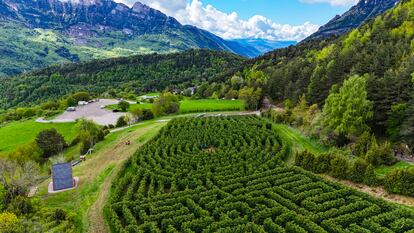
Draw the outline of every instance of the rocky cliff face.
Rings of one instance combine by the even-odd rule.
[[[108,32],[113,31],[121,31],[125,34],[134,35],[142,35],[148,33],[155,34],[164,32],[167,28],[170,29],[178,28],[182,26],[177,20],[138,2],[131,8],[123,4],[114,2],[109,0],[81,0],[78,2],[64,2],[57,0],[6,0],[0,7],[0,14],[5,18],[16,20],[23,22],[29,27],[36,28],[53,29],[68,32],[72,35],[92,35],[94,31]]]
[[[211,33],[193,26],[181,25],[177,20],[138,2],[131,7],[109,0],[0,0],[0,58],[0,76],[4,75],[8,76],[60,62],[73,62],[150,53],[165,53],[183,51],[194,48],[204,48],[228,51],[249,57],[256,56],[261,53],[255,48],[225,40]]]
[[[334,35],[340,35],[358,27],[365,22],[377,16],[393,7],[397,4],[399,0],[360,0],[357,5],[354,6],[348,11],[341,16],[338,15],[325,25],[321,27],[318,31],[305,40],[313,39],[324,38]]]

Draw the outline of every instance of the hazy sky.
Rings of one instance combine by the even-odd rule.
[[[226,39],[247,38],[262,38],[276,40],[301,40],[316,31],[319,27],[327,22],[336,15],[343,13],[359,0],[141,0],[141,2],[159,10],[178,19],[181,23],[194,25],[203,29],[208,30]],[[114,0],[131,6],[137,0]]]

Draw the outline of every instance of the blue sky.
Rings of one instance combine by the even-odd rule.
[[[229,13],[234,11],[238,13],[241,18],[246,19],[258,14],[262,15],[279,23],[297,25],[306,22],[314,23],[320,25],[324,24],[334,17],[335,15],[344,13],[345,11],[349,9],[350,5],[346,4],[341,6],[334,6],[328,3],[313,3],[313,4],[297,1],[299,0],[204,0],[203,3],[212,5],[222,11]]]
[[[183,24],[193,25],[211,32],[225,39],[257,38],[282,41],[291,40],[300,41],[316,31],[321,26],[326,23],[336,15],[343,13],[359,0],[139,0],[143,3],[161,11],[166,14],[175,18]],[[132,6],[136,0],[115,0]]]

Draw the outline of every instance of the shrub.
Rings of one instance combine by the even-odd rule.
[[[371,165],[368,165],[367,169],[366,169],[363,181],[366,184],[370,186],[377,186],[379,185],[379,181],[375,173],[374,166],[370,164]]]
[[[392,151],[391,144],[388,142],[378,145],[374,135],[373,134],[371,141],[370,148],[367,153],[365,157],[367,161],[371,164],[375,166],[386,165],[390,165],[394,164],[396,160],[395,159],[392,154]]]
[[[4,233],[13,232],[15,228],[19,221],[17,217],[14,213],[6,212],[4,213],[0,213],[0,232]]]
[[[414,196],[414,169],[412,168],[410,169],[397,169],[386,175],[385,179],[384,184],[386,190],[392,193],[402,194],[403,195]]]
[[[347,178],[348,164],[348,160],[341,155],[335,154],[332,157],[330,165],[331,167],[330,171],[330,175],[331,175],[336,178],[346,179]]]
[[[367,169],[368,165],[368,164],[365,160],[361,159],[356,159],[351,165],[348,172],[350,180],[355,182],[362,183],[364,180],[365,173]]]
[[[52,156],[62,152],[67,145],[62,135],[58,133],[56,129],[52,128],[53,129],[47,129],[40,132],[35,139],[37,144],[43,152],[43,154],[44,158],[48,158]]]
[[[34,211],[34,207],[30,199],[23,196],[16,196],[9,204],[7,208],[8,211],[14,213],[18,215],[23,215],[31,213]]]
[[[141,112],[143,112],[142,120],[150,120],[154,118],[154,115],[152,111],[147,109],[145,109]]]
[[[125,101],[121,101],[118,103],[118,107],[124,112],[128,109],[130,105],[129,102]]]
[[[116,125],[116,127],[123,127],[128,125],[128,124],[124,116],[122,116],[118,118]]]
[[[167,92],[162,94],[161,95],[159,99],[158,99],[154,102],[152,110],[155,116],[161,116],[176,113],[179,111],[179,107],[180,105],[178,97],[172,94],[172,93]]]
[[[365,131],[361,136],[359,136],[355,144],[354,149],[354,153],[355,155],[360,157],[364,157],[368,151],[369,147],[370,147],[371,137],[369,131]]]

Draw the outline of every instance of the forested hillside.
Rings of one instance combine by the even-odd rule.
[[[78,64],[78,63],[58,65],[21,76],[4,79],[0,89],[0,108],[7,108],[19,105],[29,105],[80,91],[86,91],[92,94],[116,97],[121,93],[143,94],[152,91],[161,91],[170,86],[191,87],[220,76],[228,76],[232,70],[240,67],[247,60],[231,53],[205,50],[191,50],[183,53],[168,54],[164,55],[155,54],[103,60],[99,60]]]
[[[254,61],[258,70],[262,70],[270,76],[264,92],[275,101],[282,101],[288,99],[297,103],[302,95],[306,95],[306,100],[311,104],[318,104],[320,108],[323,107],[330,92],[336,92],[345,80],[354,75],[365,76],[368,98],[373,104],[373,117],[370,124],[375,131],[384,134],[392,119],[397,122],[393,130],[400,131],[407,136],[412,135],[413,118],[411,114],[414,110],[413,87],[412,81],[414,69],[414,1],[407,0],[399,3],[395,8],[344,36],[320,41],[312,41],[270,53]]]

